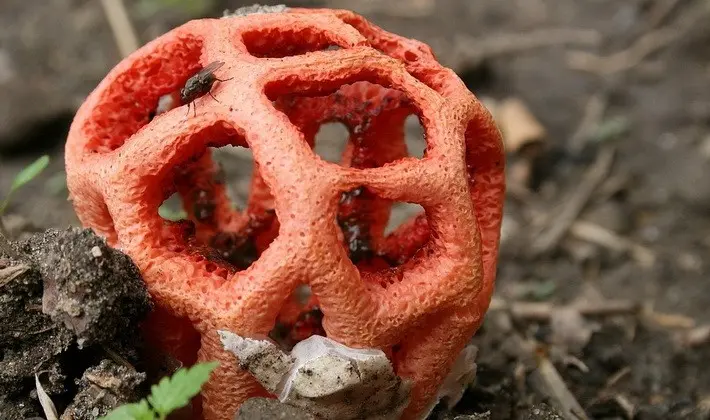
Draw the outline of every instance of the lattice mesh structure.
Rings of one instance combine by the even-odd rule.
[[[504,189],[504,159],[499,133],[490,116],[452,71],[439,65],[427,45],[386,32],[348,11],[289,9],[283,12],[191,21],[144,46],[114,68],[80,108],[67,141],[66,162],[69,190],[80,220],[129,254],[137,262],[158,308],[146,327],[151,337],[186,363],[219,359],[222,364],[203,391],[202,408],[205,419],[228,419],[246,398],[265,394],[262,388],[221,348],[217,328],[245,335],[268,335],[278,317],[292,319],[317,305],[323,315],[323,327],[328,336],[349,346],[382,348],[390,357],[398,374],[414,381],[413,397],[404,417],[415,418],[430,404],[453,361],[480,324],[489,303],[495,276]],[[208,148],[228,145],[250,148],[255,162],[248,207],[244,211],[234,210]],[[196,117],[182,106],[151,119],[159,98],[180,88],[189,77],[214,60],[227,63],[215,73],[227,82],[215,84],[211,92],[219,102],[206,95],[195,100]],[[320,124],[338,120],[348,126],[351,135],[341,165],[324,162],[311,149]],[[413,113],[419,116],[426,133],[427,147],[423,159],[407,157],[403,128],[404,119]],[[393,200],[420,204],[426,211],[385,237],[384,230]],[[157,215],[160,204],[175,192],[181,195],[190,221],[168,222]],[[288,298],[299,285],[309,285],[314,296],[304,308],[294,308]]]

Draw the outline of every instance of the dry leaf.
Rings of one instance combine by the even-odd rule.
[[[25,273],[29,270],[29,266],[22,264],[11,266],[1,269],[0,270],[0,288],[1,288],[15,279]]]
[[[546,130],[543,126],[532,113],[524,102],[517,98],[507,98],[498,105],[496,112],[496,117],[504,138],[505,148],[507,152],[518,153],[528,146],[544,143],[547,136]]]
[[[589,420],[589,418],[580,404],[567,387],[564,381],[555,367],[546,357],[539,357],[537,368],[530,374],[530,381],[534,389],[549,398],[551,405],[558,409],[564,419],[569,420],[575,419],[584,420]]]
[[[45,416],[47,420],[58,420],[58,414],[55,406],[51,399],[47,394],[43,388],[37,374],[35,374],[35,380],[37,393],[40,404],[42,406]]]

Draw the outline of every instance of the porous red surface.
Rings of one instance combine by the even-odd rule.
[[[66,148],[66,166],[70,195],[80,220],[130,255],[140,268],[158,308],[146,326],[147,335],[188,364],[198,360],[221,360],[221,364],[201,394],[205,419],[231,419],[237,407],[248,397],[267,394],[238,364],[233,356],[223,351],[216,331],[223,328],[242,335],[268,335],[283,308],[282,319],[298,317],[286,302],[297,285],[308,284],[324,317],[323,326],[329,337],[352,347],[377,347],[390,354],[397,373],[414,381],[413,395],[404,417],[415,419],[432,400],[455,358],[479,326],[490,301],[495,276],[504,189],[504,159],[499,133],[490,116],[452,71],[439,65],[427,45],[390,34],[348,11],[291,9],[287,12],[193,21],[175,29],[141,48],[116,66],[82,105],[72,125]],[[248,208],[241,213],[230,204],[222,177],[207,148],[228,145],[251,148],[255,163]],[[195,100],[196,117],[184,105],[149,120],[161,96],[176,91],[197,71],[214,60],[226,63],[215,75],[229,81],[216,83],[211,91],[219,102],[206,95]],[[322,122],[342,121],[352,133],[341,165],[324,162],[312,151],[315,134]],[[427,149],[422,160],[407,156],[403,130],[405,117],[417,113],[426,131]],[[426,211],[387,236],[384,232],[392,201],[419,203]],[[176,191],[181,195],[191,221],[169,222],[157,215],[160,204]],[[240,266],[225,256],[246,254],[249,243],[259,259]]]

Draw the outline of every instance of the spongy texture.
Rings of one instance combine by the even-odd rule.
[[[403,418],[416,419],[432,400],[455,359],[480,324],[490,300],[495,277],[504,190],[504,160],[500,135],[489,114],[451,70],[442,67],[425,44],[390,34],[348,11],[290,9],[280,12],[193,21],[175,29],[141,48],[116,66],[82,105],[71,127],[66,149],[66,166],[70,195],[80,220],[131,256],[139,267],[157,306],[147,334],[188,364],[198,360],[219,360],[223,362],[204,389],[201,414],[207,419],[229,419],[246,398],[268,394],[222,348],[217,332],[218,328],[249,336],[268,334],[292,292],[300,285],[309,285],[324,317],[323,325],[328,337],[352,347],[382,349],[392,360],[397,374],[413,381],[413,394]],[[208,148],[228,145],[251,148],[255,164],[247,210],[234,210]],[[161,96],[175,92],[197,71],[213,61],[225,61],[212,92],[195,100],[189,113],[184,105],[150,119]],[[341,166],[325,162],[311,151],[319,124],[338,120],[349,127],[350,137]],[[407,157],[403,128],[405,117],[417,113],[426,131],[427,147],[423,159]],[[384,230],[393,200],[420,204],[426,212],[386,236]],[[190,221],[168,222],[157,215],[160,204],[176,191],[181,195]]]

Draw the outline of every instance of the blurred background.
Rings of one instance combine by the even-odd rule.
[[[592,331],[591,326],[576,321],[564,327],[534,322],[550,319],[556,307],[573,307],[585,317],[639,311],[670,336],[695,337],[694,346],[707,340],[710,297],[710,88],[710,2],[705,0],[396,0],[262,1],[286,6],[349,8],[389,31],[429,43],[442,63],[456,71],[468,87],[490,108],[504,133],[508,155],[508,193],[494,310],[510,311],[515,319],[531,321],[522,329],[544,342],[551,334],[574,341],[569,330]],[[9,232],[15,237],[46,228],[78,224],[67,197],[63,166],[63,146],[74,112],[91,90],[122,57],[121,42],[131,44],[131,35],[108,20],[104,2],[92,0],[2,0],[0,7],[0,197],[6,194],[17,173],[44,153],[51,157],[49,166],[29,185],[14,194],[2,217]],[[699,404],[710,380],[690,382],[672,357],[658,361],[649,355],[679,351],[662,333],[645,336],[622,334],[602,342],[602,348],[635,349],[652,374],[634,369],[638,398],[646,402],[659,395]],[[224,9],[234,9],[252,2],[220,0],[124,0],[124,5],[138,43],[142,45],[190,19],[221,16]],[[222,157],[236,203],[243,201],[249,181],[249,157],[231,153]],[[321,156],[337,158],[344,131],[336,126],[322,130]],[[421,127],[414,118],[407,127],[409,145],[422,145]],[[604,376],[593,380],[602,384],[626,365],[597,363]],[[588,356],[591,334],[581,337],[582,361],[589,366]],[[403,218],[412,208],[402,207],[393,218]],[[604,331],[606,319],[592,329]]]

